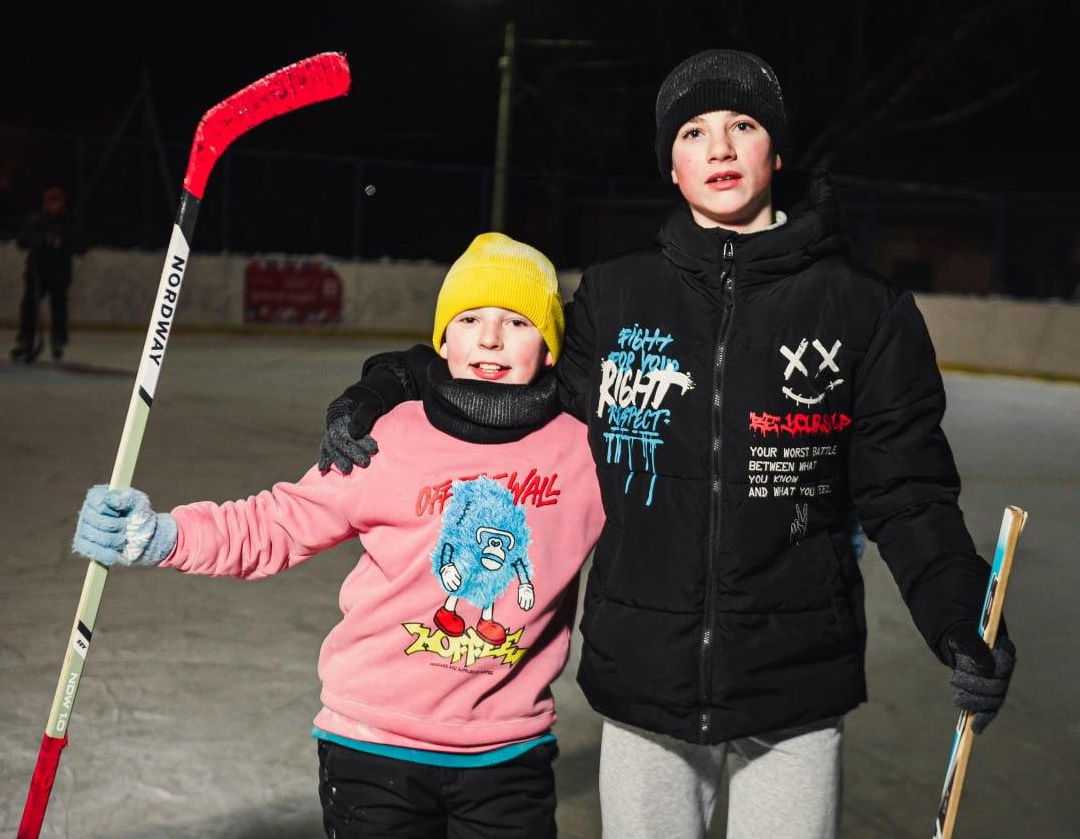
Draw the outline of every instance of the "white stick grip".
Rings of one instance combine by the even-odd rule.
[[[177,307],[177,303],[184,275],[188,262],[190,247],[179,227],[174,224],[162,272],[136,379],[137,385],[152,399],[154,394]]]
[[[183,279],[187,264],[190,247],[179,226],[174,225],[167,252],[131,398],[109,485],[114,489],[130,487],[145,428],[176,312]]]

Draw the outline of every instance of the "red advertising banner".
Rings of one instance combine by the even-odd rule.
[[[244,323],[336,324],[341,322],[342,281],[332,267],[320,261],[303,260],[252,259],[245,268],[244,281]]]

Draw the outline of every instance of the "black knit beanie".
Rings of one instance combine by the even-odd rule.
[[[751,53],[725,49],[714,49],[701,52],[687,59],[670,72],[660,87],[655,108],[656,130],[655,150],[662,179],[669,180],[672,165],[671,151],[675,136],[681,125],[698,115],[719,110],[730,110],[744,113],[761,123],[772,139],[774,149],[787,163],[791,144],[781,88],[775,73],[765,61]]]

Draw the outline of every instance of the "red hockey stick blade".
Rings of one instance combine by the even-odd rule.
[[[67,737],[55,738],[45,734],[43,738],[16,839],[38,839],[60,759],[60,753],[69,741]]]
[[[197,128],[184,180],[184,188],[197,198],[202,199],[210,173],[218,159],[233,141],[254,127],[277,116],[323,101],[345,95],[349,90],[351,80],[349,66],[343,53],[326,52],[307,58],[269,74],[239,91],[206,112]]]

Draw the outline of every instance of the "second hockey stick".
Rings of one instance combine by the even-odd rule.
[[[1016,506],[1008,506],[1005,511],[997,543],[979,625],[980,634],[987,645],[992,648],[997,638],[1007,584],[1018,539],[1027,519],[1027,513]],[[963,710],[959,716],[954,736],[939,808],[935,824],[934,839],[950,839],[955,826],[961,794],[974,736],[971,726],[973,714]]]

